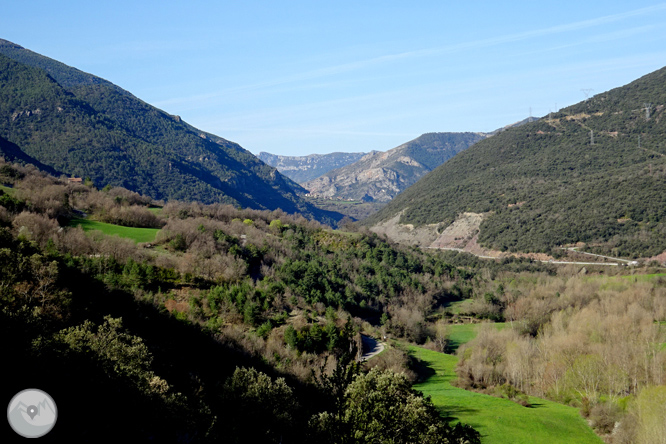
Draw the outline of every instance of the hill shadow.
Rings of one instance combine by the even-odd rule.
[[[26,153],[17,145],[1,137],[0,138],[0,154],[4,157],[6,161],[15,162],[23,164],[31,164],[35,166],[40,170],[48,173],[56,177],[60,176],[62,173],[52,167],[41,162]]]
[[[449,340],[449,341],[445,347],[445,349],[444,353],[449,354],[455,355],[458,349],[463,343],[462,341],[453,340]]]
[[[408,365],[410,369],[416,373],[418,382],[423,382],[431,377],[436,375],[436,371],[431,367],[424,361],[417,358],[411,352],[408,354],[409,360]]]
[[[445,405],[438,408],[441,418],[448,422],[458,420],[461,415],[473,415],[478,413],[480,409],[477,409],[466,407],[451,406]]]

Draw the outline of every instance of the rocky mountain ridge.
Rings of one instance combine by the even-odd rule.
[[[304,156],[293,156],[277,155],[264,152],[260,152],[257,157],[267,164],[276,168],[279,172],[300,184],[316,178],[334,169],[348,165],[357,161],[367,154],[365,153],[351,153],[337,152],[326,154],[312,154]]]
[[[388,202],[401,192],[442,163],[487,136],[487,134],[469,132],[465,133],[427,133],[413,140],[385,152],[375,151],[367,154],[355,163],[333,170],[316,179],[307,182],[303,184],[312,196],[334,199],[359,200],[374,202]]]

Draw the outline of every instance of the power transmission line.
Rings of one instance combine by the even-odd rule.
[[[652,105],[651,103],[644,103],[644,108],[646,112],[646,120],[649,120],[650,118],[650,113]]]

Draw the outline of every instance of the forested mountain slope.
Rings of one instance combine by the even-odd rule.
[[[362,199],[380,202],[387,202],[429,172],[461,151],[487,136],[485,133],[428,133],[386,152],[373,151],[353,164],[333,170],[318,178],[303,184],[313,195],[326,197],[358,200]]]
[[[342,217],[334,213],[319,210],[301,199],[293,192],[297,185],[235,143],[201,131],[185,123],[177,116],[170,115],[142,101],[112,83],[32,52],[10,42],[0,40],[0,136],[12,145],[3,144],[2,153],[11,159],[32,159],[54,170],[65,174],[91,178],[97,186],[111,185],[122,186],[157,199],[178,199],[197,200],[207,203],[220,202],[260,209],[280,209],[293,213],[297,212],[329,222]],[[6,151],[5,146],[12,146],[13,152]]]
[[[390,219],[402,212],[401,223],[419,225],[440,223],[442,228],[452,222],[463,212],[489,213],[480,227],[479,241],[486,246],[501,250],[524,251],[550,251],[554,246],[585,241],[589,247],[623,256],[653,256],[666,250],[666,129],[664,110],[666,103],[666,67],[643,77],[625,86],[603,93],[534,122],[504,131],[475,145],[439,167],[400,195],[366,222],[370,225]]]

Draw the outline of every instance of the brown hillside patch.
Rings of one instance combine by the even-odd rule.
[[[377,224],[369,229],[378,234],[384,234],[390,239],[396,242],[411,245],[417,245],[422,246],[431,244],[438,237],[437,230],[440,224],[433,224],[417,227],[411,224],[400,224],[400,216],[404,213],[404,210],[392,218]]]
[[[179,312],[189,312],[189,304],[186,302],[177,302],[176,300],[170,299],[165,302],[165,306],[167,310],[171,313],[175,310]]]
[[[601,116],[605,113],[601,112],[597,112],[592,114],[582,113],[566,116],[565,119],[569,121],[573,120],[577,121],[588,118],[592,116]]]
[[[666,264],[666,251],[665,251],[660,254],[653,257],[647,259],[646,262],[656,261],[662,264]]]
[[[462,213],[451,225],[447,227],[437,239],[428,248],[447,249],[470,253],[480,257],[500,259],[506,257],[522,257],[534,260],[546,261],[553,260],[553,257],[542,253],[514,253],[497,251],[484,248],[478,243],[479,229],[481,223],[490,213]],[[519,202],[513,205],[521,205],[525,202]]]
[[[193,294],[192,293],[196,291],[188,287],[184,287],[186,288],[175,289],[171,291],[173,292],[169,295],[169,299],[165,301],[165,306],[168,311],[171,312],[175,310],[179,312],[189,312],[189,302],[190,298]]]
[[[474,236],[478,234],[480,225],[484,218],[485,214],[467,212],[469,213],[463,213],[436,238],[430,245],[431,248],[451,248],[464,249]]]

